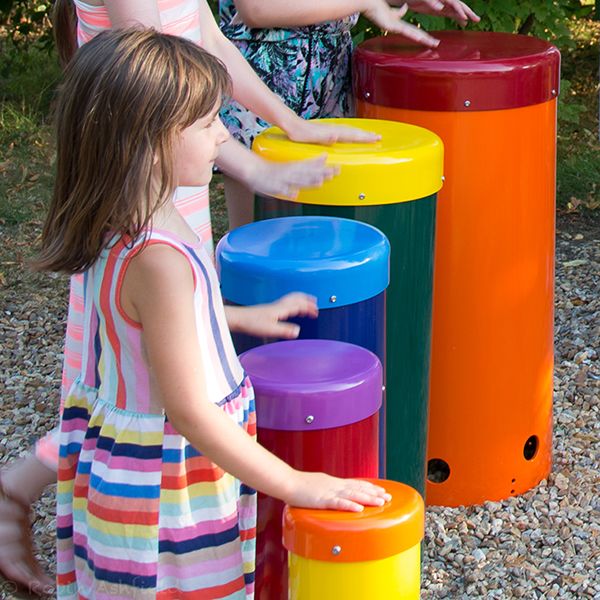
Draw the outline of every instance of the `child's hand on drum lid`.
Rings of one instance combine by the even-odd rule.
[[[382,506],[391,500],[391,495],[383,488],[366,481],[355,479],[343,479],[320,473],[295,471],[290,483],[290,489],[283,499],[288,505],[304,508],[327,509],[356,512],[361,512],[365,506]]]
[[[261,159],[245,181],[248,186],[256,192],[263,195],[292,199],[296,198],[300,189],[320,187],[324,182],[330,180],[339,173],[339,167],[326,164],[327,155],[323,154],[318,157],[300,161],[286,162],[274,162]]]

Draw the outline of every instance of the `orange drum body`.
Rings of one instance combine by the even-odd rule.
[[[439,193],[435,266],[428,455],[427,503],[454,506],[501,499],[524,492],[546,477],[551,467],[553,364],[553,323],[556,105],[560,61],[557,49],[537,39],[506,34],[442,32],[439,51],[425,52],[391,37],[370,40],[358,48],[355,58],[355,90],[359,116],[400,121],[428,128],[439,135],[445,144],[445,185]],[[396,89],[387,94],[394,72],[403,74],[397,80],[408,96]]]

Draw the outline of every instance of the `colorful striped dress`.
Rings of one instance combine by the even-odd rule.
[[[156,384],[146,363],[142,327],[127,317],[119,303],[120,289],[127,264],[141,243],[127,244],[118,237],[83,276],[83,352],[80,372],[65,399],[61,421],[57,503],[57,575],[58,597],[72,599],[191,598],[200,600],[221,598],[246,600],[253,597],[256,511],[256,493],[225,472],[191,446],[168,422],[157,396]],[[251,435],[256,435],[253,390],[237,358],[227,326],[216,273],[210,258],[200,244],[191,245],[165,232],[148,232],[148,244],[168,244],[188,260],[194,276],[197,331],[203,354],[208,397]]]
[[[82,277],[74,276],[71,281],[67,327],[64,352],[65,356],[61,390],[61,400],[65,397],[75,377],[79,374],[81,367],[82,337]],[[181,187],[176,190],[175,205],[188,224],[203,241],[208,252],[212,254],[212,235],[209,206],[208,186],[200,187]],[[200,44],[201,40],[200,17],[197,0],[161,0],[157,1],[163,32],[181,36]],[[105,5],[95,6],[79,0],[74,0],[77,16],[77,39],[80,46],[102,31],[112,27]],[[56,469],[58,454],[58,436],[56,431],[39,440],[36,446],[36,457],[50,468]]]

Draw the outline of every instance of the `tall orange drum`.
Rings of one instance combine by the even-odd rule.
[[[428,458],[427,503],[452,506],[496,500],[524,492],[548,475],[551,465],[553,362],[553,301],[554,269],[556,106],[559,82],[560,56],[556,47],[532,37],[496,33],[447,31],[435,33],[442,40],[437,50],[426,50],[393,35],[369,40],[355,50],[354,87],[359,117],[395,120],[424,127],[438,134],[445,144],[445,184],[439,194],[436,238]]]

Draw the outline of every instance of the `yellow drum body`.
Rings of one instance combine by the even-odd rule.
[[[327,561],[313,560],[292,554],[289,555],[289,600],[329,600],[336,598],[351,600],[418,600],[420,593],[420,543],[397,555],[379,560],[350,563],[335,563]]]

